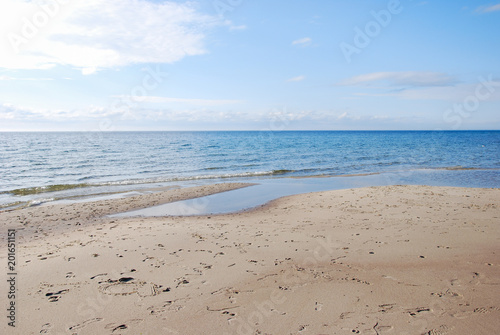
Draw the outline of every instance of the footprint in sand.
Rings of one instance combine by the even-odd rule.
[[[72,331],[84,328],[86,326],[93,323],[102,321],[104,319],[100,318],[92,318],[94,319],[90,319],[86,320],[79,324],[77,324],[68,328],[68,330],[72,330]]]
[[[473,312],[475,313],[479,313],[484,314],[489,313],[495,311],[500,311],[500,308],[494,306],[492,307],[483,307],[475,308]]]
[[[46,296],[50,298],[48,298],[49,302],[54,302],[58,301],[61,296],[60,295],[68,292],[69,291],[68,289],[64,289],[57,292],[52,292],[46,293],[45,297]]]
[[[126,322],[126,323],[121,324],[111,323],[106,325],[105,328],[106,329],[111,329],[111,333],[114,333],[120,330],[124,330],[129,328],[129,325],[138,324],[144,321],[141,319],[132,319],[127,321]]]
[[[378,306],[382,309],[379,310],[379,312],[383,312],[384,313],[388,311],[393,309],[396,305],[395,303],[390,303],[386,304],[383,304]]]
[[[43,325],[41,331],[40,329],[40,334],[47,334],[49,333],[51,328],[52,328],[52,325],[49,323],[47,323]]]
[[[125,277],[120,279],[117,281],[109,281],[105,284],[99,287],[99,289],[102,293],[110,295],[123,295],[121,296],[136,294],[142,297],[152,296],[156,296],[162,292],[167,292],[171,290],[168,288],[161,290],[159,290],[163,287],[152,283],[142,282],[134,282],[134,278],[129,277]]]
[[[454,327],[449,327],[445,325],[441,325],[440,327],[436,329],[432,329],[424,334],[425,335],[445,335],[449,333],[449,331],[453,330]]]
[[[499,311],[500,309],[500,308],[496,307],[478,307],[471,310],[467,310],[469,311],[464,310],[456,312],[457,313],[452,314],[453,317],[459,319],[464,319],[469,317],[473,315],[474,314],[486,314],[495,311]]]
[[[393,329],[395,327],[391,326],[383,326],[377,325],[376,328],[380,334],[385,334],[385,332],[386,332]],[[374,328],[375,330],[375,327]]]
[[[236,314],[237,313],[230,312],[226,310],[227,311],[223,311],[222,314],[225,315],[229,316],[231,318],[228,318],[228,321],[232,320],[234,316],[235,318]]]
[[[123,324],[121,325],[120,325],[116,327],[112,330],[112,334],[113,333],[118,330],[121,330],[129,328],[126,326],[128,325]]]
[[[94,276],[90,277],[90,279],[95,279],[96,277],[103,276],[107,275],[107,273],[101,273],[103,274],[98,274]]]
[[[300,325],[298,331],[299,332],[305,331],[309,325]]]
[[[431,311],[430,308],[422,307],[417,307],[419,308],[414,308],[406,310],[409,314],[411,316],[416,316],[422,313],[429,312]]]
[[[471,311],[459,311],[457,312],[452,314],[452,318],[453,317],[457,319],[463,319],[467,318],[471,316],[473,312]]]

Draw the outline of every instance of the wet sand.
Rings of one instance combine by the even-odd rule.
[[[250,211],[234,214],[186,217],[140,218],[106,218],[105,215],[213,193],[245,186],[245,184],[221,184],[174,190],[123,199],[39,207],[0,213],[1,226],[0,262],[7,264],[7,228],[16,229],[17,265],[16,328],[8,327],[5,316],[0,326],[1,333],[10,334],[325,334],[494,334],[500,332],[500,189],[484,189],[418,186],[385,186],[302,194],[282,198]],[[1,292],[7,292],[7,281],[2,279]],[[2,294],[2,309],[7,308],[6,294]]]

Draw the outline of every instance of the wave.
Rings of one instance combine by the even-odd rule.
[[[351,169],[351,173],[338,170],[332,167],[327,168],[322,168],[314,169],[310,168],[297,170],[285,169],[278,169],[266,171],[260,171],[220,174],[207,174],[179,177],[162,177],[129,179],[94,183],[90,182],[74,184],[61,184],[33,187],[21,188],[0,192],[0,194],[11,194],[15,196],[24,196],[82,188],[109,186],[120,186],[159,183],[174,182],[183,182],[199,180],[214,180],[219,179],[242,178],[274,176],[285,177],[338,177],[359,176],[377,174],[388,172],[397,173],[402,171],[368,171],[361,169],[357,171]],[[411,168],[405,171],[418,170],[432,170],[437,171],[442,170],[453,171],[476,170],[500,170],[497,168],[483,168],[456,166],[450,166],[446,167],[433,167]],[[221,167],[214,167],[210,168],[206,168],[203,170],[215,170],[224,169]],[[85,177],[80,179],[91,179],[94,177]]]
[[[60,184],[44,186],[37,187],[21,188],[8,191],[1,193],[8,193],[19,196],[31,195],[50,192],[60,191],[78,188],[82,188],[92,186],[91,184],[84,183],[80,184]]]
[[[469,167],[457,166],[448,166],[450,167],[434,168],[432,169],[441,170],[451,170],[449,171],[456,170],[484,170],[484,168]]]
[[[5,211],[7,211],[18,208],[22,205],[26,203],[21,201],[17,201],[15,202],[3,204],[0,204],[0,212]]]
[[[55,200],[54,198],[40,198],[42,199],[38,199],[30,201],[27,203],[27,207],[31,207],[40,205],[44,203],[51,202]]]
[[[38,199],[29,201],[18,201],[9,203],[1,204],[0,205],[0,213],[5,211],[9,211],[19,209],[30,207],[38,206],[39,205],[57,200],[58,199],[52,198],[42,198]]]
[[[280,169],[276,170],[255,172],[227,173],[229,174],[202,175],[191,176],[181,177],[162,177],[143,179],[132,179],[119,181],[115,181],[96,184],[91,185],[94,186],[100,186],[123,185],[144,184],[151,183],[172,182],[197,180],[212,179],[225,179],[229,178],[250,177],[269,176],[278,175],[282,175],[297,172],[294,170],[290,170]]]
[[[296,172],[293,170],[281,169],[279,170],[273,170],[271,174],[274,175],[280,175],[290,173]]]
[[[255,177],[264,176],[283,175],[295,172],[295,170],[279,169],[277,170],[254,172],[248,172],[208,175],[201,175],[181,177],[163,177],[140,179],[131,179],[98,183],[61,184],[34,187],[20,188],[2,192],[4,194],[11,194],[17,196],[24,196],[45,193],[69,190],[73,189],[104,186],[118,186],[156,183],[169,182],[178,182],[195,180],[214,179],[222,179],[246,177]]]
[[[226,168],[224,167],[210,167],[203,169],[204,170],[221,170]]]

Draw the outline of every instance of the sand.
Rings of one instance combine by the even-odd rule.
[[[281,198],[259,208],[242,213],[193,217],[133,218],[110,219],[102,215],[243,186],[243,184],[223,184],[176,190],[125,199],[66,205],[45,206],[0,213],[1,226],[0,263],[7,265],[7,228],[16,229],[17,262],[16,328],[7,326],[7,281],[1,280],[3,320],[0,326],[1,334],[347,334],[500,334],[500,190],[418,186],[386,186],[305,194]]]

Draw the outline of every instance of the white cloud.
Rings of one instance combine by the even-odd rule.
[[[383,93],[371,93],[361,92],[355,93],[355,96],[390,97],[394,97],[407,100],[430,100],[456,102],[461,102],[470,97],[477,97],[479,101],[500,101],[500,81],[496,81],[490,78],[484,78],[487,80],[480,80],[476,83],[465,83],[454,86],[432,87],[417,87],[401,90],[397,92]]]
[[[233,100],[211,99],[197,99],[175,98],[170,97],[148,96],[114,96],[114,98],[118,98],[138,102],[161,103],[179,103],[191,105],[202,106],[217,106],[243,103],[243,100]]]
[[[297,82],[301,81],[305,79],[305,76],[301,75],[300,76],[294,77],[287,80],[289,82]]]
[[[206,108],[183,108],[179,109],[165,108],[132,108],[118,111],[98,106],[91,106],[85,109],[77,110],[61,110],[33,109],[7,104],[0,105],[0,130],[7,131],[15,129],[38,130],[108,130],[195,129],[237,129],[272,130],[283,129],[289,130],[298,129],[428,129],[441,125],[443,121],[434,122],[419,115],[401,115],[365,114],[355,110],[293,110],[281,109],[242,111],[237,111]],[[483,128],[490,123],[484,123]]]
[[[435,72],[415,72],[409,71],[407,72],[381,72],[371,73],[355,76],[344,80],[337,85],[343,86],[351,86],[364,85],[376,82],[387,82],[391,86],[446,86],[456,84],[457,80],[453,77],[443,73]]]
[[[430,87],[422,89],[411,89],[403,91],[397,94],[400,98],[412,100],[442,100],[456,102],[461,102],[471,97],[475,97],[480,101],[500,101],[500,81],[490,81],[488,88],[480,83],[470,83],[458,85],[454,87]],[[486,98],[480,98],[484,96]]]
[[[353,115],[338,117],[337,113],[317,111],[289,111],[285,109],[254,111],[238,111],[214,109],[207,107],[167,108],[134,108],[116,109],[99,106],[90,106],[84,109],[68,110],[60,109],[56,110],[27,108],[19,105],[3,104],[0,108],[0,120],[7,121],[29,122],[48,121],[56,123],[69,122],[75,124],[85,121],[97,121],[107,119],[112,119],[118,122],[125,121],[169,121],[206,122],[279,122],[304,121],[310,120],[317,121],[325,120],[358,119]],[[173,99],[176,101],[185,99]]]
[[[347,114],[349,113],[346,112],[342,113],[342,114],[338,116],[339,121],[340,120],[347,117],[349,115]]]
[[[55,80],[52,78],[18,78],[6,76],[0,76],[0,81],[46,81]]]
[[[496,11],[500,11],[500,2],[499,4],[488,6],[482,6],[476,9],[477,12],[483,13],[487,13]]]
[[[245,25],[237,25],[239,26],[230,25],[229,29],[232,31],[235,30],[246,30],[247,28],[247,26]]]
[[[71,120],[75,121],[79,120],[100,119],[108,117],[113,115],[122,114],[122,112],[113,111],[102,107],[91,106],[85,109],[77,109],[73,110],[69,109],[46,109],[40,108],[38,109],[5,103],[0,105],[0,120],[14,120],[19,121],[42,120],[58,121]]]
[[[292,42],[292,45],[304,46],[309,45],[312,41],[312,39],[308,37],[306,37],[304,38],[298,39]]]
[[[0,36],[0,68],[21,69],[44,69],[59,65],[66,65],[83,69],[83,74],[90,74],[99,69],[116,67],[139,63],[172,63],[185,57],[206,53],[204,42],[206,33],[213,27],[224,24],[219,18],[199,13],[193,3],[162,2],[158,3],[134,0],[47,0],[44,5],[39,5],[39,1],[2,0]]]
[[[323,118],[325,120],[332,119],[330,120],[339,121],[356,121],[361,120],[364,118],[366,119],[367,117],[363,117],[358,115],[354,115],[346,111],[339,115],[334,114],[330,116],[331,115],[324,115]],[[370,119],[373,117],[368,117]]]
[[[0,105],[0,120],[9,120],[24,119],[28,119],[32,117],[32,116],[36,114],[27,109],[18,108],[11,104],[4,104]]]
[[[93,74],[97,72],[97,68],[93,67],[85,67],[87,68],[82,68],[82,70],[81,70],[83,75],[89,75]]]

